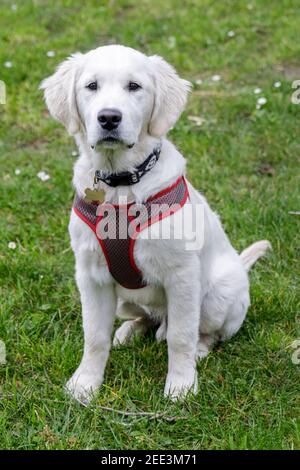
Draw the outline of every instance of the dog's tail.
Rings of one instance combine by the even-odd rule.
[[[241,252],[240,257],[247,272],[251,269],[252,265],[261,257],[265,255],[266,251],[271,248],[271,243],[267,240],[263,240],[256,242],[251,245]]]

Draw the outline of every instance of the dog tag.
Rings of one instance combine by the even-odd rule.
[[[101,189],[97,190],[97,189],[90,190],[92,189],[89,188],[85,189],[85,195],[84,200],[87,202],[98,201],[96,202],[103,203],[105,199],[105,191]]]

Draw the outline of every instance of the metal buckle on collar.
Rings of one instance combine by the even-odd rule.
[[[96,185],[99,181],[103,180],[102,181],[106,179],[108,177],[108,173],[103,170],[96,170],[95,173],[94,178],[94,182]]]
[[[140,181],[140,177],[138,172],[134,173],[131,176],[131,181],[132,183],[136,183]]]
[[[149,171],[153,168],[157,161],[157,153],[159,152],[155,152],[151,159],[150,160],[145,168],[145,171]]]

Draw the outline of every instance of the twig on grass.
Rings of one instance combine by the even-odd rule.
[[[150,420],[160,419],[162,418],[167,421],[169,422],[173,422],[179,419],[185,419],[185,417],[177,416],[170,416],[166,415],[166,412],[148,412],[140,411],[134,412],[116,409],[110,407],[99,405],[94,405],[94,408],[99,409],[117,414],[128,417],[146,417]],[[88,404],[77,399],[78,402],[85,407],[88,407]]]
[[[298,215],[299,216],[300,215],[300,211],[289,211],[288,213],[291,215]]]

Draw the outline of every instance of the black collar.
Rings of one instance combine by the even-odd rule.
[[[139,182],[142,177],[154,167],[159,158],[161,150],[161,144],[156,147],[143,163],[136,167],[133,172],[110,173],[106,172],[102,170],[96,170],[94,180],[95,185],[100,181],[104,182],[108,185],[112,187],[133,185]]]

